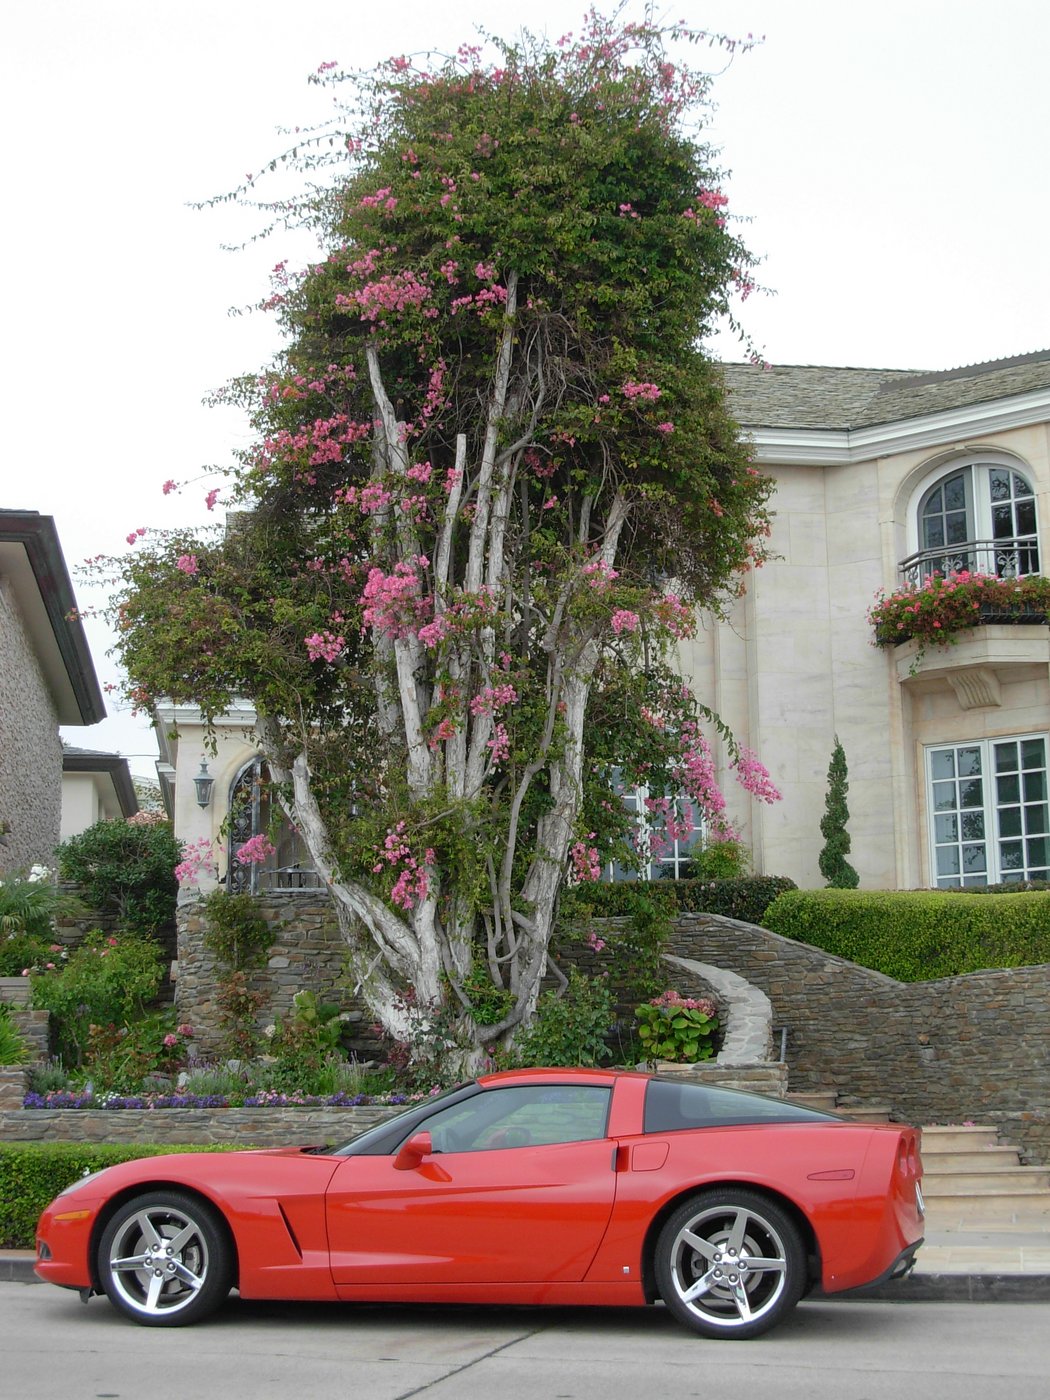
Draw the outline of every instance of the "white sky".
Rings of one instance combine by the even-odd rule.
[[[281,149],[277,128],[307,124],[327,112],[331,97],[304,80],[324,60],[362,68],[393,54],[455,47],[482,26],[509,35],[524,23],[553,37],[579,27],[583,3],[524,0],[399,0],[387,5],[350,0],[6,0],[0,25],[0,93],[6,154],[0,249],[7,270],[2,365],[7,411],[0,471],[0,505],[54,515],[69,569],[91,554],[122,552],[126,533],[139,526],[204,522],[205,481],[164,499],[161,482],[187,479],[246,439],[235,414],[201,407],[207,391],[265,361],[277,342],[266,318],[226,315],[265,294],[267,269],[294,249],[278,240],[240,255],[221,251],[251,229],[233,208],[194,213],[187,202],[225,191]],[[680,0],[666,15],[736,35],[765,35],[762,47],[737,59],[716,82],[713,139],[722,148],[731,210],[752,220],[746,235],[776,296],[750,299],[743,310],[747,327],[771,361],[939,369],[1041,349],[1050,344],[1050,189],[1046,145],[1050,124],[1050,4],[1037,0],[890,0],[859,6],[832,0]],[[119,713],[93,729],[63,731],[72,744],[125,753],[137,774],[152,775],[153,736],[143,724]],[[101,624],[88,624],[101,681],[116,680]],[[728,340],[717,347],[727,359],[739,353]]]

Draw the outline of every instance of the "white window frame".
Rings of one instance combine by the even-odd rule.
[[[928,745],[924,749],[929,870],[929,881],[932,888],[962,888],[1047,878],[1050,867],[1050,736],[1044,731]],[[979,808],[937,808],[934,783],[950,780],[934,775],[934,761],[937,754],[977,748],[981,755],[982,804]],[[1019,744],[1041,742],[1043,767],[1019,770],[1023,773],[1043,773],[1043,795],[1026,801],[1023,789],[1017,801],[999,802],[995,758],[996,745]],[[984,845],[986,864],[983,879],[966,879],[964,871],[942,876],[938,873],[938,850],[950,844]],[[938,841],[937,818],[952,815],[961,816],[966,810],[983,813],[984,839],[970,838],[969,843],[960,829],[954,841]],[[1016,808],[1024,809],[1041,807],[1043,831],[1027,831],[1028,818],[1022,815],[1021,832],[1001,832],[1001,814]],[[1017,841],[1025,847],[1022,866],[1002,868],[1002,845]],[[1044,837],[1048,844],[1045,866],[1030,860],[1026,840]]]
[[[629,870],[615,862],[608,862],[603,872],[603,878],[608,882],[650,881],[660,879],[683,879],[682,870],[694,857],[703,844],[706,824],[694,800],[687,798],[694,810],[696,824],[687,841],[666,836],[667,845],[663,855],[653,858],[649,844],[650,835],[655,825],[644,805],[651,794],[646,786],[638,786],[621,790],[620,797],[636,817],[640,851],[645,857],[645,864],[637,870]]]
[[[990,450],[942,460],[922,477],[912,492],[907,517],[907,553],[909,557],[926,549],[922,537],[922,506],[927,496],[938,484],[962,470],[969,471],[968,500],[968,514],[972,514],[973,541],[991,541],[993,537],[993,504],[988,479],[990,472],[996,469],[1007,470],[1021,477],[1031,490],[1035,516],[1035,544],[1041,572],[1043,556],[1038,497],[1032,469],[1025,461],[1009,453]],[[945,545],[945,553],[951,553],[952,546]]]

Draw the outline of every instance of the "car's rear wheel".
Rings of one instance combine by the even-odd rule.
[[[233,1281],[233,1255],[223,1223],[213,1208],[198,1199],[173,1191],[160,1191],[135,1197],[120,1207],[101,1234],[96,1259],[99,1281],[113,1304],[137,1323],[152,1326],[179,1326],[195,1322],[213,1312],[227,1296]]]
[[[656,1245],[655,1265],[658,1290],[673,1315],[695,1331],[710,1337],[745,1338],[760,1335],[778,1324],[796,1305],[806,1284],[806,1255],[799,1232],[791,1217],[774,1202],[747,1190],[712,1190],[694,1195],[673,1213],[662,1228]]]

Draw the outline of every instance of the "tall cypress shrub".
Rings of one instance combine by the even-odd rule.
[[[828,772],[828,788],[826,796],[825,813],[820,822],[820,830],[826,840],[819,858],[819,868],[829,887],[848,889],[856,888],[860,881],[856,871],[846,858],[851,848],[851,841],[847,829],[849,814],[847,803],[848,773],[844,750],[836,734]]]

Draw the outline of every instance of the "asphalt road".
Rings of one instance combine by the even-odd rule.
[[[75,1293],[16,1283],[0,1283],[0,1394],[13,1400],[174,1400],[363,1397],[371,1400],[630,1400],[653,1395],[709,1400],[712,1395],[802,1400],[986,1400],[990,1393],[1008,1394],[1012,1400],[1046,1400],[1050,1392],[1050,1303],[807,1302],[772,1336],[747,1342],[706,1341],[688,1334],[662,1310],[540,1310],[254,1304],[233,1299],[215,1319],[190,1329],[146,1329],[123,1321],[103,1298],[83,1306]]]

